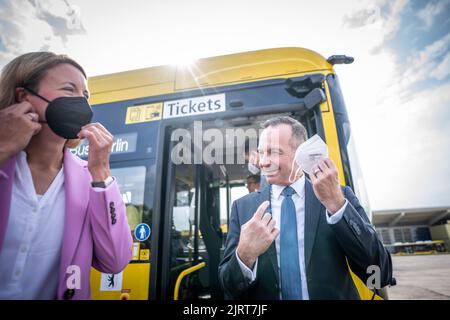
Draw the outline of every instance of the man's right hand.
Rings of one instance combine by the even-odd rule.
[[[1,110],[0,111],[0,166],[2,166],[9,158],[25,148],[33,136],[41,130],[41,126],[38,122],[38,114],[34,112],[33,106],[29,102],[25,101],[10,106]]]
[[[275,228],[275,221],[270,213],[265,213],[265,211],[269,205],[269,201],[264,201],[258,208],[251,219],[241,227],[241,231],[239,243],[237,249],[237,253],[242,262],[248,267],[252,269],[257,258],[266,251],[278,235],[279,233],[279,229]]]

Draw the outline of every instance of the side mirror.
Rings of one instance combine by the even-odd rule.
[[[317,105],[326,100],[326,97],[324,91],[320,88],[316,88],[311,91],[305,96],[304,101],[305,107],[309,110],[313,108]]]

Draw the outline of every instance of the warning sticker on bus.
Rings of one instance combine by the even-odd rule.
[[[213,95],[170,101],[164,102],[164,107],[163,118],[170,118],[191,116],[226,111],[225,94],[217,94]]]
[[[133,106],[128,107],[127,110],[125,124],[132,124],[159,120],[161,119],[162,103],[151,103],[153,104],[148,104]]]

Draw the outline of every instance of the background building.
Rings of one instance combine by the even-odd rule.
[[[383,210],[373,211],[373,223],[384,244],[389,245],[396,243],[408,243],[420,241],[443,240],[445,244],[447,251],[450,251],[450,207],[431,207],[427,208],[416,208],[392,210]]]

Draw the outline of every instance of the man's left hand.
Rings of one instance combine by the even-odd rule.
[[[314,193],[319,200],[326,208],[328,212],[332,215],[342,208],[345,203],[345,199],[342,192],[339,181],[339,177],[337,169],[334,163],[330,159],[326,158],[319,161],[311,170],[310,176],[313,186]]]
[[[91,174],[93,181],[100,182],[98,181],[103,181],[110,176],[110,172],[109,159],[113,142],[113,137],[110,132],[99,123],[93,123],[83,126],[81,131],[77,134],[80,139],[87,138],[89,143],[88,168]]]

